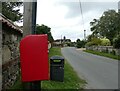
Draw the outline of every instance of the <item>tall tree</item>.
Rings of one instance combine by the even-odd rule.
[[[116,48],[120,49],[120,34],[116,36],[117,37],[113,39],[113,47]]]
[[[22,20],[22,16],[24,16],[18,11],[20,11],[19,7],[23,5],[23,2],[20,2],[20,0],[16,0],[19,2],[2,2],[2,14],[9,19],[13,21],[13,22]]]
[[[63,39],[66,40],[66,37],[64,35]]]
[[[96,20],[98,19],[94,19],[91,23],[90,21],[90,25],[93,27],[91,27],[91,31],[93,31],[93,33],[92,34],[98,37],[104,37],[108,38],[111,42],[111,44],[113,39],[120,31],[120,27],[119,14],[114,10],[107,10],[109,11],[105,11],[101,17],[99,18],[101,19]]]
[[[51,32],[51,28],[47,26],[42,24],[41,26],[37,25],[36,28],[36,34],[47,34],[48,35],[48,39],[50,42],[54,42],[52,41],[54,40],[52,35]]]
[[[78,48],[82,48],[83,47],[84,48],[85,47],[85,43],[86,43],[83,39],[82,41],[79,39],[77,39],[76,42],[77,45],[75,46]]]

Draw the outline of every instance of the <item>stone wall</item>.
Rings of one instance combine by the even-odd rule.
[[[19,44],[20,40],[19,40],[21,36],[18,34],[10,33],[12,32],[3,31],[2,36],[3,37],[2,40],[2,89],[5,90],[3,89],[8,89],[12,87],[16,81],[18,77],[20,72],[20,68],[19,66],[20,62],[19,57]]]
[[[112,47],[114,46],[93,46],[89,47],[86,47],[87,50],[92,50],[102,52],[110,53],[116,55],[120,55],[120,49],[116,49]]]
[[[19,56],[19,43],[21,38],[23,34],[23,32],[20,27],[14,24],[11,20],[7,19],[4,15],[0,14],[0,40],[1,38],[0,45],[0,49],[1,49],[0,51],[2,60],[0,60],[1,62],[0,67],[2,68],[2,72],[1,72],[2,74],[0,76],[2,83],[0,83],[1,86],[2,84],[2,90],[5,90],[11,88],[14,84],[17,79],[17,78],[19,75],[20,70],[19,63],[20,63]],[[1,51],[2,49],[2,53]]]
[[[20,68],[19,70],[19,57],[13,60],[11,60],[3,65],[2,68],[2,85],[3,89],[8,89],[12,86],[13,86],[17,79],[19,75],[20,70],[19,72]]]

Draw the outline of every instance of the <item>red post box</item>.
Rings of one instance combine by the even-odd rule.
[[[48,80],[49,78],[49,70],[48,55],[48,42],[47,35],[45,34],[41,34],[43,35],[29,35],[22,39],[20,43],[20,61],[21,67],[22,81],[24,82],[37,81],[44,80]]]

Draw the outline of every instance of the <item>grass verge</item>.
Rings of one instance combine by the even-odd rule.
[[[45,89],[80,89],[84,88],[85,84],[86,84],[85,80],[80,79],[77,75],[76,72],[74,72],[73,68],[69,65],[67,61],[65,59],[65,63],[64,67],[65,65],[64,70],[64,82],[49,81],[42,81],[42,88]],[[59,48],[53,48],[50,50],[50,54],[49,57],[56,55],[62,56],[61,51],[61,49]]]
[[[47,81],[41,81],[41,88],[44,89],[48,90],[49,89],[53,90],[58,89],[62,89],[60,90],[67,89],[77,89],[75,90],[80,89],[84,89],[84,87],[86,83],[86,81],[82,79],[80,79],[77,75],[77,74],[73,69],[68,63],[65,59],[64,72],[64,82],[50,81],[51,80]],[[57,55],[62,56],[61,51],[61,49],[59,48],[51,48],[49,54],[49,59],[52,55],[53,56]],[[11,89],[22,89],[22,84],[20,80],[20,78]]]
[[[118,56],[107,53],[96,51],[88,50],[84,50],[84,52],[86,52],[98,55],[111,58],[114,59],[120,60],[120,57]]]
[[[21,77],[19,76],[17,81],[15,83],[10,89],[18,89],[22,90],[22,88]]]

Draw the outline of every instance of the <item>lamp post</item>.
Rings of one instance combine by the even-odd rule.
[[[86,40],[86,30],[84,30],[84,40]]]
[[[120,13],[120,0],[118,3],[118,13]]]
[[[61,36],[61,48],[62,46],[62,34]]]

